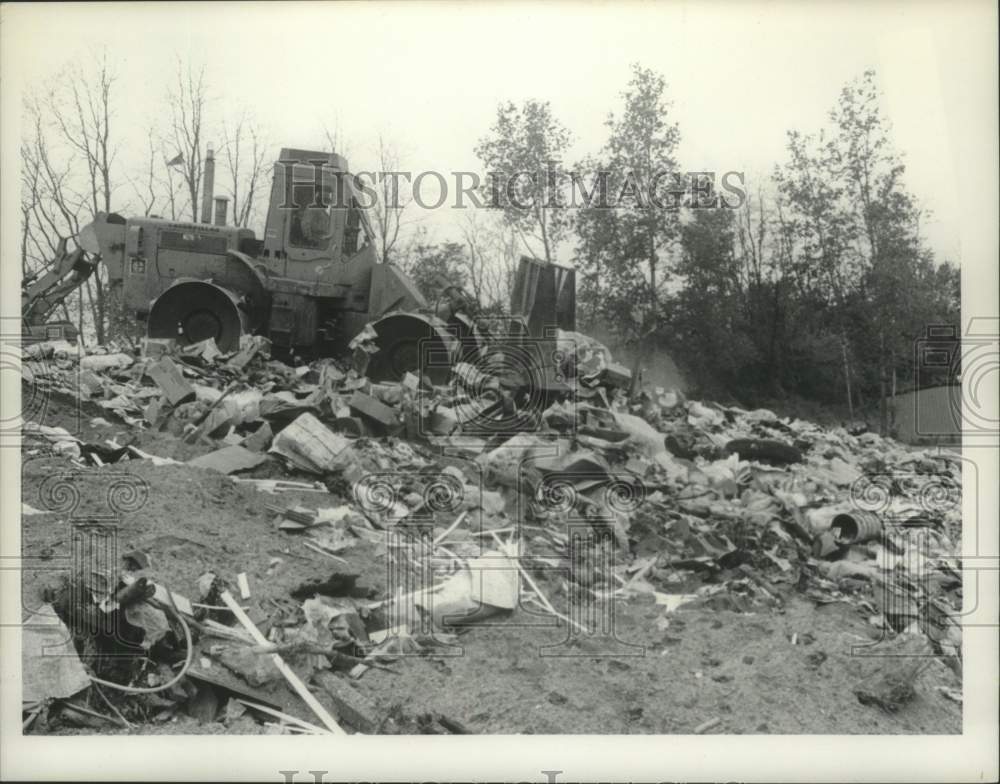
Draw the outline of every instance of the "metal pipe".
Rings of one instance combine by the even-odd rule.
[[[212,206],[214,194],[214,171],[215,167],[213,146],[208,144],[204,167],[203,180],[203,197],[201,213],[201,222],[207,224],[212,223]]]
[[[872,512],[859,510],[851,513],[842,513],[835,516],[831,523],[831,530],[838,541],[845,544],[856,544],[880,538],[883,530],[882,521]]]

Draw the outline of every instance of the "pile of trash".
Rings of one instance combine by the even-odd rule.
[[[961,671],[961,457],[946,450],[915,450],[872,433],[855,434],[754,410],[686,399],[678,390],[632,388],[631,375],[603,346],[577,333],[560,334],[558,373],[539,382],[511,381],[493,356],[455,364],[447,385],[408,372],[399,382],[374,382],[365,376],[363,356],[350,362],[322,359],[293,366],[272,358],[267,339],[246,336],[238,351],[223,355],[211,340],[182,348],[169,341],[147,341],[140,356],[112,346],[86,353],[66,344],[37,344],[26,349],[22,368],[31,389],[77,397],[138,430],[166,431],[202,452],[185,462],[278,497],[284,490],[313,491],[340,499],[336,506],[266,503],[277,530],[350,567],[350,549],[363,541],[380,549],[396,578],[383,587],[346,568],[323,583],[303,583],[281,606],[257,606],[243,576],[205,573],[196,602],[152,580],[141,552],[99,583],[81,574],[41,612],[51,623],[26,624],[25,669],[38,686],[25,691],[25,726],[50,722],[53,703],[80,723],[129,725],[173,712],[180,703],[206,721],[250,715],[275,732],[377,732],[385,728],[349,682],[371,671],[395,670],[404,656],[429,654],[484,617],[514,613],[522,606],[551,615],[586,636],[598,633],[574,608],[649,598],[663,608],[662,629],[680,606],[748,612],[779,611],[792,593],[819,603],[848,603],[889,639],[914,640]],[[63,429],[28,422],[23,429],[25,451],[61,455],[81,466],[140,460],[178,463],[114,441],[87,444]],[[285,682],[312,714],[293,716],[267,695],[266,686]],[[34,656],[49,635],[72,637],[75,646],[53,663]],[[91,687],[114,713],[111,718],[81,703],[77,697]],[[442,717],[447,732],[462,726]]]

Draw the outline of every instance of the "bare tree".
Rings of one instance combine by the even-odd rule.
[[[42,172],[42,158],[47,158],[47,143],[41,127],[41,121],[36,106],[26,105],[25,114],[30,132],[24,139],[21,148],[21,211],[24,222],[22,228],[22,269],[26,276],[36,272],[52,259],[60,239],[69,236],[70,229],[60,218],[58,212],[53,213],[53,205],[47,181]]]
[[[171,131],[170,140],[173,144],[176,156],[181,158],[178,164],[190,203],[192,221],[198,221],[199,196],[204,168],[203,149],[204,118],[208,92],[204,66],[196,68],[190,61],[185,67],[178,57],[175,84],[167,93],[171,111]]]
[[[78,67],[71,68],[57,80],[61,87],[49,93],[47,100],[48,113],[55,123],[64,142],[79,155],[85,164],[88,176],[87,186],[92,212],[110,211],[113,188],[111,170],[118,149],[112,147],[111,136],[112,98],[116,75],[109,66],[106,51],[96,63],[93,73],[88,75]]]
[[[328,151],[336,153],[344,157],[349,159],[350,145],[342,129],[340,122],[339,117],[334,117],[332,124],[325,122],[321,123],[321,129],[320,134],[323,144]]]
[[[178,220],[179,215],[183,208],[183,195],[185,187],[185,181],[180,172],[168,162],[168,151],[173,143],[163,143],[160,150],[164,164],[162,172],[157,178],[158,185],[165,191],[166,206],[169,210],[170,220]]]
[[[153,127],[147,131],[147,142],[141,181],[136,178],[129,177],[130,183],[142,207],[143,215],[148,216],[154,214],[159,197],[157,190],[157,162],[159,157]]]
[[[468,257],[466,261],[466,276],[471,292],[483,307],[502,310],[506,308],[516,272],[518,260],[518,236],[516,230],[488,217],[482,211],[470,210],[463,214],[459,228],[468,249]]]
[[[376,234],[376,250],[382,264],[392,261],[404,222],[402,217],[405,210],[413,201],[412,193],[405,179],[399,176],[393,176],[400,171],[400,157],[397,149],[380,135],[376,151],[377,159],[377,168],[374,185],[376,198],[371,210],[374,221],[373,228]]]
[[[222,121],[223,150],[229,175],[229,195],[232,201],[232,218],[235,225],[245,227],[256,217],[257,201],[260,195],[260,184],[265,177],[267,166],[267,146],[262,131],[249,112],[244,109],[234,122]]]
[[[86,198],[81,199],[72,185],[73,160],[61,161],[53,154],[44,120],[47,102],[30,95],[23,106],[26,133],[21,144],[21,211],[23,223],[21,236],[22,268],[26,279],[44,270],[55,258],[60,241],[74,239],[79,232],[80,216],[86,205]],[[78,293],[75,313],[71,315],[67,302],[61,303],[66,320],[76,320],[79,330],[83,334],[86,311],[83,305],[84,292],[82,288]],[[97,315],[92,307],[91,314]]]
[[[20,200],[21,228],[20,249],[22,273],[22,279],[28,278],[32,270],[32,266],[29,262],[29,239],[31,235],[31,224],[32,214],[37,204],[37,170],[27,171],[28,166],[27,151],[22,144],[21,153],[21,196]]]
[[[309,144],[312,148],[336,153],[350,161],[352,147],[350,139],[345,134],[339,114],[333,112],[317,119],[316,130],[309,138]]]
[[[114,85],[118,77],[108,63],[107,53],[103,52],[89,72],[75,65],[67,69],[57,80],[58,87],[48,93],[45,103],[46,115],[57,129],[58,137],[72,156],[69,163],[72,174],[58,188],[53,184],[50,194],[75,236],[79,228],[78,213],[85,203],[92,215],[100,211],[111,212],[114,187],[112,172],[118,148],[113,142],[112,131]],[[86,292],[93,311],[94,328],[98,342],[106,341],[109,310],[106,271],[102,268],[85,283]],[[46,154],[41,161],[44,173],[54,175],[57,165]],[[81,183],[79,173],[80,163],[87,176]]]

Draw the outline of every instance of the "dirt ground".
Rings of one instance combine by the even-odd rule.
[[[522,608],[488,623],[468,627],[459,637],[457,655],[405,657],[395,663],[393,672],[374,669],[349,685],[374,703],[382,732],[420,732],[419,716],[435,712],[477,733],[689,733],[708,720],[718,719],[709,733],[890,733],[945,734],[962,732],[962,710],[936,687],[962,688],[959,678],[938,659],[917,678],[916,697],[894,714],[859,702],[852,689],[872,659],[851,655],[852,647],[876,640],[879,634],[856,609],[845,603],[817,605],[797,594],[793,584],[782,584],[784,609],[750,614],[705,606],[667,612],[642,597],[616,603],[617,650],[610,654],[606,645],[577,636],[545,656],[539,650],[567,639],[567,627],[553,628],[552,619]],[[264,504],[334,506],[347,500],[324,493],[265,494],[214,472],[178,465],[155,466],[145,460],[81,469],[63,457],[32,453],[30,442],[22,451],[22,501],[40,510],[42,482],[57,473],[70,475],[81,499],[72,514],[77,518],[103,506],[110,476],[126,472],[146,483],[146,502],[118,519],[119,551],[136,548],[151,556],[150,576],[182,595],[198,597],[197,578],[208,570],[234,580],[237,573],[246,572],[252,591],[251,606],[289,598],[289,591],[304,581],[346,571],[362,575],[360,581],[380,592],[386,584],[384,558],[373,544],[363,543],[344,552],[348,566],[304,548],[301,538],[278,531]],[[22,517],[24,607],[36,607],[60,579],[58,565],[70,555],[68,514],[45,513]],[[184,444],[166,433],[137,433],[121,423],[92,426],[89,418],[105,413],[99,409],[76,412],[76,403],[51,399],[42,423],[64,426],[85,441],[131,443],[152,454],[184,460],[209,450]],[[132,733],[256,733],[264,729],[246,716],[227,722],[201,724],[181,712],[166,722],[139,726]],[[281,681],[268,696],[290,714],[316,721],[300,700]],[[535,577],[556,605],[566,605],[558,586],[539,572]],[[269,463],[249,475],[282,476],[282,468]]]

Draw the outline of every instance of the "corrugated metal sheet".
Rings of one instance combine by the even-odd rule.
[[[960,439],[962,423],[961,410],[961,398],[962,390],[960,386],[937,386],[900,394],[895,397],[895,435],[898,440],[908,443],[957,443]]]

